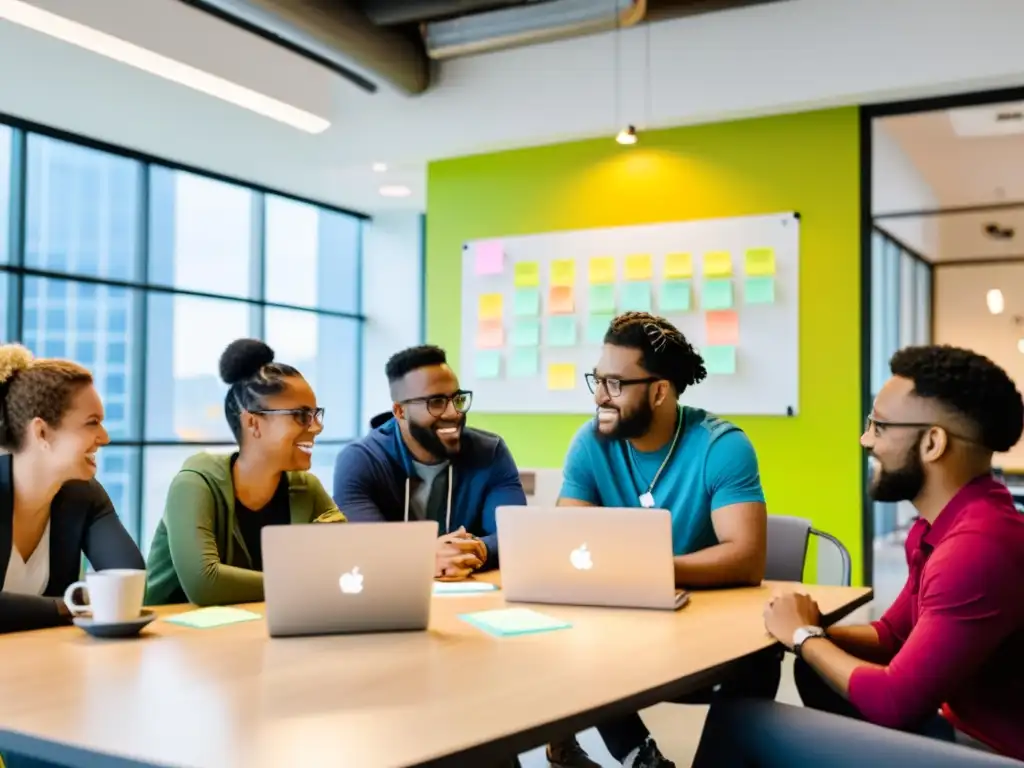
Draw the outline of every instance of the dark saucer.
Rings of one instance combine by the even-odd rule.
[[[123,622],[107,623],[96,623],[91,616],[78,616],[73,619],[73,623],[91,636],[99,638],[126,638],[138,635],[143,628],[157,618],[156,613],[151,610],[143,610],[138,618]]]

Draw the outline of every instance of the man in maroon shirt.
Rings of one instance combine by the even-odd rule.
[[[920,741],[875,726],[926,734],[1024,760],[1024,521],[1006,487],[992,477],[992,455],[1014,447],[1024,430],[1024,402],[1012,379],[993,362],[970,351],[945,346],[909,347],[894,354],[890,365],[893,376],[879,392],[860,443],[868,452],[871,468],[870,495],[878,501],[912,501],[919,514],[905,544],[910,573],[903,591],[881,620],[869,625],[822,628],[820,610],[808,596],[796,593],[777,596],[765,609],[766,630],[797,655],[796,680],[805,706],[868,722],[864,723],[773,703],[727,703],[713,707],[694,766],[774,765],[782,758],[795,764],[827,751],[830,767],[868,764],[863,746],[870,742],[873,760],[897,760],[921,750]]]

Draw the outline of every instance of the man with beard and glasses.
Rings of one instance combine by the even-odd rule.
[[[466,415],[472,403],[472,393],[460,389],[457,376],[447,364],[445,351],[435,346],[419,346],[396,353],[386,365],[394,416],[340,453],[334,468],[334,499],[350,522],[437,520],[440,534],[436,557],[436,578],[456,580],[466,577],[476,570],[497,568],[498,554],[495,509],[503,505],[527,505],[516,464],[504,441],[498,435],[466,427]]]
[[[710,587],[760,584],[765,569],[767,514],[755,451],[740,428],[700,409],[678,404],[679,395],[707,377],[702,357],[669,321],[646,313],[631,312],[615,318],[605,336],[600,361],[587,378],[597,406],[596,418],[578,431],[566,457],[559,506],[648,507],[668,509],[672,516],[672,546],[675,557],[675,582],[679,587]],[[738,695],[775,698],[780,676],[780,652],[772,648],[739,663],[716,689],[693,694],[683,703],[706,703],[716,697]],[[633,768],[668,767],[673,765],[659,750],[638,714],[634,714],[601,724],[598,729],[612,756]],[[552,765],[568,768],[597,766],[573,738],[548,745],[547,756]]]
[[[1024,432],[1024,402],[1012,379],[992,361],[973,352],[945,345],[901,349],[890,361],[892,376],[878,393],[861,440],[871,463],[870,495],[881,502],[911,501],[919,514],[904,544],[910,573],[903,590],[882,618],[870,625],[823,628],[819,608],[807,595],[777,595],[765,610],[766,630],[796,654],[795,676],[803,703],[818,712],[776,704],[734,702],[713,706],[694,765],[720,767],[818,764],[825,755],[831,768],[866,765],[937,764],[943,752],[916,739],[896,731],[910,731],[1024,760],[1024,521],[1007,488],[992,475],[992,454],[1011,450]]]

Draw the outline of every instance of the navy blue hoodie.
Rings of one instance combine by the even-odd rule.
[[[415,476],[411,456],[402,439],[398,422],[392,419],[341,451],[336,460],[334,475],[334,500],[349,522],[397,522],[405,519],[406,480]],[[492,569],[498,566],[498,547],[495,511],[498,506],[527,504],[515,461],[504,441],[494,434],[464,426],[461,437],[461,451],[451,458],[453,483],[450,528],[455,531],[461,526],[484,542],[489,553],[483,569]]]

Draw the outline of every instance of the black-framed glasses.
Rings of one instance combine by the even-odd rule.
[[[954,432],[943,426],[938,424],[922,422],[900,422],[878,419],[868,414],[866,420],[864,432],[870,432],[877,437],[886,429],[916,429],[925,430],[933,428],[939,428],[946,432],[948,436],[967,442],[974,443],[977,441]]]
[[[599,387],[603,387],[610,397],[620,397],[623,387],[642,384],[650,384],[659,381],[660,377],[649,377],[629,379],[623,379],[611,377],[600,377],[593,373],[586,373],[585,377],[588,387],[591,393],[596,394]]]
[[[450,403],[458,414],[465,414],[470,410],[473,396],[472,391],[460,390],[450,395],[436,395],[411,398],[398,402],[402,405],[424,404],[428,412],[432,415],[439,418],[446,412]]]
[[[303,407],[304,408],[284,409],[262,409],[248,411],[251,413],[261,415],[291,415],[298,424],[307,428],[315,424],[322,427],[324,422],[325,409],[322,407],[313,408]]]

